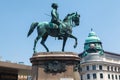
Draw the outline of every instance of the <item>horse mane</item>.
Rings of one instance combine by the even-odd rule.
[[[66,21],[68,18],[70,16],[76,13],[74,13],[74,12],[70,14],[66,14],[68,15],[65,17],[63,21]]]

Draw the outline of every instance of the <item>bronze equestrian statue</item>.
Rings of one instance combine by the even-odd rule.
[[[34,30],[35,29],[37,29],[37,34],[38,34],[34,41],[34,43],[33,52],[36,53],[36,45],[39,39],[42,38],[41,43],[43,45],[47,52],[49,52],[49,50],[47,46],[45,45],[45,41],[46,41],[48,36],[57,37],[62,39],[63,41],[62,51],[64,51],[64,48],[68,37],[71,38],[75,39],[75,43],[74,48],[76,48],[77,44],[77,39],[76,37],[72,35],[72,28],[78,26],[80,22],[80,15],[76,12],[77,13],[72,13],[67,15],[64,19],[65,20],[61,21],[58,19],[56,20],[59,20],[58,23],[51,20],[51,22],[34,22],[32,23],[28,32],[27,37],[29,37],[32,33]],[[55,4],[54,7],[56,6]]]

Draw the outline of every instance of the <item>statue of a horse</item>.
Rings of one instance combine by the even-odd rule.
[[[80,21],[79,22],[80,15],[76,12],[77,13],[72,13],[67,15],[64,19],[64,20],[60,22],[62,24],[58,25],[62,27],[60,31],[59,30],[56,24],[49,22],[43,22],[37,23],[39,22],[33,22],[30,27],[29,31],[27,35],[28,38],[34,30],[36,27],[37,29],[37,34],[38,34],[34,41],[34,45],[33,50],[35,54],[36,52],[36,45],[39,39],[42,38],[41,43],[43,45],[47,52],[49,52],[49,50],[45,44],[45,42],[48,36],[49,35],[53,37],[60,37],[64,40],[63,41],[62,51],[64,51],[64,46],[65,48],[66,41],[68,37],[71,38],[75,39],[75,43],[74,48],[76,48],[77,44],[77,39],[76,37],[72,35],[72,28],[79,25]],[[59,32],[62,31],[62,34]]]

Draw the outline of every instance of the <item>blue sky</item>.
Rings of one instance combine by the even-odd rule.
[[[91,28],[93,28],[93,30],[98,36],[101,40],[102,41],[104,50],[116,53],[120,53],[120,36],[119,38],[120,30],[120,0],[0,0],[0,55],[4,61],[9,60],[12,62],[23,62],[26,64],[31,65],[29,59],[31,56],[32,58],[33,50],[32,52],[33,44],[34,40],[37,35],[35,30],[32,35],[28,38],[27,37],[27,33],[31,24],[31,23],[36,21],[39,22],[46,21],[50,21],[51,17],[47,16],[46,14],[50,15],[51,9],[51,5],[53,2],[58,3],[59,7],[58,10],[60,17],[60,19],[62,19],[69,13],[76,12],[76,11],[81,15],[80,20],[80,24],[79,26],[74,28],[73,31],[73,35],[77,37],[78,39],[78,45],[76,49],[73,48],[74,43],[74,39],[68,39],[67,43],[66,44],[65,51],[70,51],[78,53],[82,52],[83,50],[85,40],[89,33]],[[46,42],[46,44],[48,47],[50,51],[61,51],[62,46],[62,42],[60,39],[59,41],[54,38],[49,36]],[[37,45],[37,51],[40,52],[45,52],[45,49],[39,44],[40,40]]]

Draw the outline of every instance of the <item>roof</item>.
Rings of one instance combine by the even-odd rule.
[[[110,51],[104,51],[104,54],[108,54],[116,56],[120,56],[120,53],[108,52]],[[77,55],[81,56],[84,52],[82,52]]]
[[[31,66],[20,64],[15,63],[7,62],[0,61],[0,68],[13,69],[18,71],[18,74],[23,74],[30,75],[31,73]]]
[[[105,51],[104,52],[104,53],[112,55],[120,56],[120,53],[116,53]]]
[[[85,43],[97,42],[101,42],[99,37],[97,37],[96,33],[91,30],[91,31],[88,36],[85,40]]]

